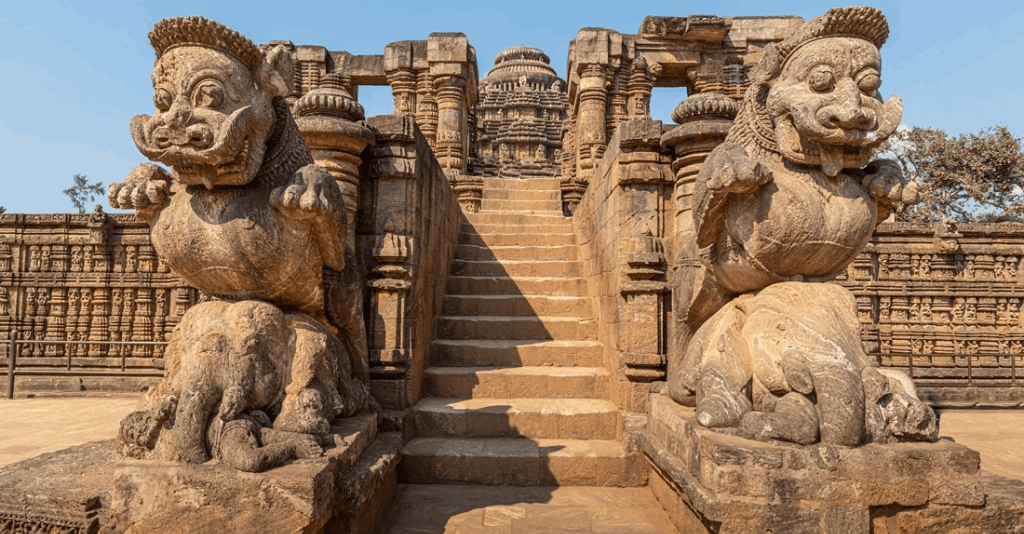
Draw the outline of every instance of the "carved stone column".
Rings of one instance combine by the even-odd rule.
[[[650,101],[656,73],[659,69],[657,63],[654,68],[649,68],[646,59],[638,58],[631,64],[631,72],[628,87],[628,98],[627,113],[630,120],[650,118]]]
[[[466,129],[466,104],[465,99],[466,79],[453,75],[435,77],[433,83],[437,91],[437,123],[436,142],[433,150],[439,162],[451,181],[454,175],[462,174],[465,169],[466,151],[466,138],[464,130]]]
[[[368,192],[373,204],[370,208],[371,221],[365,221],[367,227],[363,230],[374,235],[370,253],[374,266],[366,285],[370,291],[368,298],[369,316],[369,356],[371,387],[376,398],[386,407],[399,408],[406,406],[405,379],[411,355],[412,343],[407,315],[406,299],[410,286],[411,270],[407,260],[411,255],[411,210],[415,204],[416,167],[417,149],[415,130],[416,125],[411,117],[374,117],[371,124],[378,133],[369,171],[373,190]]]
[[[409,279],[409,272],[405,265],[409,255],[412,238],[392,233],[377,236],[372,252],[373,257],[379,263],[373,270],[374,279],[367,283],[372,290],[370,314],[372,319],[370,345],[371,376],[378,378],[401,378],[405,373],[409,355],[408,325],[405,312],[406,298],[411,286]]]
[[[664,206],[674,178],[668,168],[670,158],[659,146],[662,128],[661,121],[635,120],[622,123],[619,127],[619,152],[615,171],[621,192],[618,201],[618,226],[634,233],[622,235],[620,249],[625,253],[620,290],[623,300],[619,315],[619,349],[621,353],[623,378],[632,383],[644,383],[664,379],[667,347],[666,309],[669,287],[666,277],[667,264],[665,260],[661,239],[667,232]],[[623,399],[632,411],[642,411],[646,389],[634,386]]]
[[[432,150],[436,150],[436,137],[438,118],[438,108],[434,97],[435,91],[432,81],[432,77],[429,71],[424,70],[417,73],[416,86],[417,99],[416,118],[416,122]]]
[[[358,200],[360,155],[366,147],[374,143],[373,131],[358,122],[364,118],[364,109],[349,93],[350,77],[332,73],[324,76],[320,86],[312,90],[297,101],[295,107],[296,122],[301,134],[309,147],[316,163],[329,171],[336,181],[344,197],[349,243],[354,243],[354,221]]]
[[[700,93],[684,100],[672,111],[672,119],[680,125],[661,136],[661,145],[673,151],[675,156],[671,166],[675,174],[675,203],[676,237],[693,234],[692,205],[693,184],[704,161],[713,149],[724,141],[738,110],[737,104],[728,96],[718,93]]]
[[[593,176],[597,160],[603,156],[607,145],[605,117],[607,92],[604,66],[597,64],[592,64],[584,66],[579,85],[579,108],[577,128],[577,137],[578,151],[577,162],[578,168],[576,177],[588,183]]]
[[[388,82],[391,87],[394,101],[395,109],[394,114],[399,115],[415,116],[417,108],[416,87],[417,85],[416,74],[412,69],[403,68],[388,73],[387,78]]]
[[[90,325],[88,337],[88,341],[107,341],[107,334],[110,309],[109,288],[96,288],[92,301],[92,305]],[[88,356],[95,357],[107,355],[108,345],[91,344],[88,347]]]

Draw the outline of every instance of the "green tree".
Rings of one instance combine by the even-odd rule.
[[[929,222],[947,218],[960,222],[978,222],[1002,220],[1024,220],[1024,192],[1021,188],[1024,171],[1024,154],[1020,138],[1013,136],[1004,126],[995,126],[977,132],[950,137],[943,130],[919,127],[899,129],[880,149],[880,156],[894,158],[901,166],[906,176],[922,182],[928,187],[923,200],[919,205],[905,207],[897,212],[897,221]]]
[[[0,214],[2,214],[6,212],[6,209],[2,206],[0,206]]]
[[[105,193],[102,182],[98,181],[89,185],[85,175],[76,174],[73,178],[74,185],[67,189],[63,190],[63,194],[69,197],[73,205],[81,215],[86,212],[85,203],[95,201],[96,195],[102,198]]]

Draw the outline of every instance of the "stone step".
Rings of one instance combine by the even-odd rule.
[[[558,222],[527,224],[480,223],[464,223],[461,228],[461,232],[472,233],[476,233],[482,235],[489,234],[512,233],[524,234],[527,233],[550,234],[573,234],[574,232],[571,222],[568,220]]]
[[[440,319],[437,332],[437,339],[496,339],[543,340],[597,340],[597,320],[578,317],[535,317],[513,316],[447,316]]]
[[[489,189],[485,188],[482,192],[482,199],[501,200],[553,200],[561,202],[561,194],[560,190],[537,189]]]
[[[549,190],[560,191],[561,183],[561,179],[557,178],[506,179],[499,178],[483,178],[484,190],[495,189],[507,189],[526,190],[530,189],[537,190]]]
[[[455,255],[456,259],[479,260],[504,260],[508,259],[519,260],[577,261],[577,246],[493,246],[457,245]]]
[[[470,224],[530,225],[539,224],[559,224],[567,222],[571,223],[571,219],[559,213],[523,213],[512,211],[494,211],[490,212],[463,213]]]
[[[542,365],[595,367],[603,365],[603,347],[599,341],[544,340],[434,340],[431,345],[431,364],[438,366],[536,366]]]
[[[492,261],[457,260],[453,260],[451,274],[458,276],[539,277],[559,277],[576,278],[581,276],[577,261],[520,261],[516,260]]]
[[[562,206],[560,200],[514,200],[481,198],[480,212],[493,211],[539,212],[553,212],[562,213]]]
[[[502,277],[496,276],[490,277],[450,276],[447,281],[447,295],[491,295],[522,296],[526,295],[583,297],[587,292],[586,282],[581,278],[551,277]]]
[[[616,439],[618,423],[618,412],[614,403],[606,400],[587,399],[513,398],[497,399],[483,398],[461,399],[424,397],[413,407],[416,435],[420,437],[516,437],[574,439]]]
[[[481,246],[566,246],[575,245],[576,241],[574,234],[509,233],[487,234],[459,233],[459,244]]]
[[[405,447],[398,468],[400,480],[405,483],[422,484],[444,484],[594,486],[638,487],[646,484],[648,467],[641,454],[627,454],[618,442],[611,440],[529,439],[521,438],[419,438],[412,439]]]
[[[424,394],[435,397],[468,399],[473,397],[482,398],[576,398],[609,399],[610,375],[603,367],[563,367],[539,366],[534,367],[431,367],[426,369],[424,379]]]
[[[446,295],[443,306],[443,314],[450,316],[500,315],[507,316],[559,316],[592,317],[591,299],[587,297],[536,295]]]

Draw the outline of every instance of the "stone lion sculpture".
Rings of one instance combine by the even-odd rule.
[[[124,182],[111,185],[108,194],[111,207],[131,209],[151,226],[151,240],[162,261],[186,282],[224,303],[198,305],[187,312],[166,355],[170,364],[164,382],[140,405],[140,414],[125,422],[121,437],[127,448],[148,456],[192,462],[204,462],[212,452],[203,444],[211,421],[257,420],[255,412],[274,415],[273,430],[320,436],[329,431],[331,417],[354,413],[372,402],[367,392],[368,371],[365,325],[340,303],[354,300],[338,296],[345,286],[340,272],[346,268],[346,222],[341,191],[329,173],[314,163],[284,98],[291,91],[294,69],[291,53],[282,46],[261,49],[236,31],[201,17],[162,19],[148,35],[157,55],[153,76],[155,114],[133,116],[130,131],[137,146],[146,157],[170,167],[170,172],[150,162],[137,166]],[[255,436],[258,427],[239,423]],[[213,331],[204,320],[224,325]]]
[[[836,8],[809,22],[781,43],[769,45],[750,75],[751,83],[726,141],[712,151],[697,176],[693,198],[696,244],[705,268],[696,283],[687,323],[694,335],[670,360],[668,394],[678,402],[696,406],[698,422],[709,427],[738,427],[749,437],[809,443],[817,441],[846,445],[897,439],[934,439],[938,430],[934,413],[919,400],[908,377],[875,368],[861,348],[853,295],[838,286],[821,283],[844,271],[869,240],[877,224],[889,216],[892,204],[919,202],[919,183],[906,182],[894,161],[871,160],[874,150],[895,131],[903,114],[899,96],[884,101],[879,93],[881,64],[879,50],[889,34],[886,18],[874,7]]]

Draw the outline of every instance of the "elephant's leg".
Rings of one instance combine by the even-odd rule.
[[[842,363],[833,363],[824,366],[819,362],[808,363],[812,374],[820,425],[820,436],[823,443],[848,446],[856,446],[863,442],[865,435],[865,394],[862,380],[859,372],[855,372]]]
[[[296,458],[316,458],[322,455],[322,449],[313,436],[276,432],[271,429],[261,429],[251,421],[236,420],[226,426],[220,438],[220,448],[217,456],[226,464],[242,471],[253,472],[261,472]],[[263,442],[262,447],[256,434],[262,434]]]
[[[740,425],[740,433],[745,437],[762,441],[777,439],[806,445],[817,441],[819,434],[819,423],[815,407],[807,397],[797,392],[790,392],[774,403],[774,412],[753,411],[745,414],[742,418]]]

